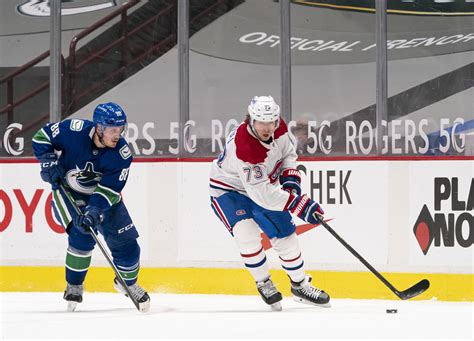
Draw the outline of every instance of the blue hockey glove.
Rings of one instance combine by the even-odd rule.
[[[52,185],[52,189],[55,190],[59,188],[59,182],[62,176],[58,161],[56,154],[52,153],[47,153],[38,158],[40,162],[41,170],[40,174],[43,181],[50,183]]]
[[[80,232],[85,233],[90,233],[92,229],[93,232],[97,234],[98,229],[100,225],[103,220],[103,216],[102,211],[100,208],[93,206],[86,206],[85,209],[84,214],[76,216],[74,219],[73,224],[78,228]]]
[[[296,195],[300,195],[301,193],[301,179],[300,172],[296,169],[287,169],[283,171],[283,172],[280,176],[280,183],[282,186],[283,190],[287,191]]]
[[[292,213],[296,214],[298,217],[311,224],[319,224],[321,219],[323,218],[324,212],[320,205],[318,203],[311,199],[305,194],[300,196],[295,196],[288,206],[288,210]]]

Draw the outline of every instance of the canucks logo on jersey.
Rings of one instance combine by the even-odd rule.
[[[68,184],[72,189],[76,191],[87,195],[91,195],[94,191],[97,185],[100,181],[102,177],[102,173],[94,171],[94,164],[88,160],[83,170],[76,166],[76,169],[72,169],[66,173],[65,177]]]

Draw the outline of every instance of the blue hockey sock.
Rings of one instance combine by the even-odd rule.
[[[91,251],[82,251],[69,247],[67,251],[65,264],[66,270],[66,281],[70,284],[75,285],[79,285],[83,283],[85,279],[87,272],[91,262]]]
[[[115,247],[111,248],[111,250],[114,262],[122,277],[125,281],[128,286],[132,285],[137,282],[140,264],[139,260],[140,258],[140,248],[135,239],[133,241],[119,247]]]
[[[139,263],[135,263],[137,264],[128,267],[121,265],[117,265],[117,268],[122,277],[125,281],[128,286],[132,285],[137,282],[137,279],[139,271]]]

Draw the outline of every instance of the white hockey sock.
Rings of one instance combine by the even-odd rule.
[[[263,281],[269,277],[269,273],[266,255],[262,246],[258,251],[251,253],[242,253],[241,251],[241,256],[243,260],[246,267],[254,278],[256,282]]]
[[[275,251],[276,251],[279,256],[280,263],[282,267],[294,283],[295,282],[300,282],[305,278],[304,261],[302,257],[297,238],[295,232],[293,234],[284,238],[272,238],[271,242]]]
[[[253,219],[247,219],[240,221],[234,226],[233,230],[234,238],[238,246],[241,256],[246,267],[254,278],[256,282],[262,281],[266,279],[270,276],[265,252],[262,246],[260,232],[258,226]]]

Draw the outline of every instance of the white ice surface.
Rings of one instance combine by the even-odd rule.
[[[0,339],[21,338],[40,339],[106,338],[110,339],[171,338],[200,338],[211,339],[238,338],[269,339],[280,338],[293,339],[300,338],[323,339],[337,338],[382,339],[390,338],[401,339],[450,339],[473,339],[473,302],[410,301],[333,299],[331,308],[314,307],[294,302],[291,298],[284,298],[282,312],[271,312],[259,296],[199,295],[152,294],[152,309],[146,314],[138,312],[127,298],[118,294],[85,292],[84,302],[78,305],[76,312],[68,313],[61,293],[0,293]],[[387,308],[398,309],[398,314],[386,314]]]

